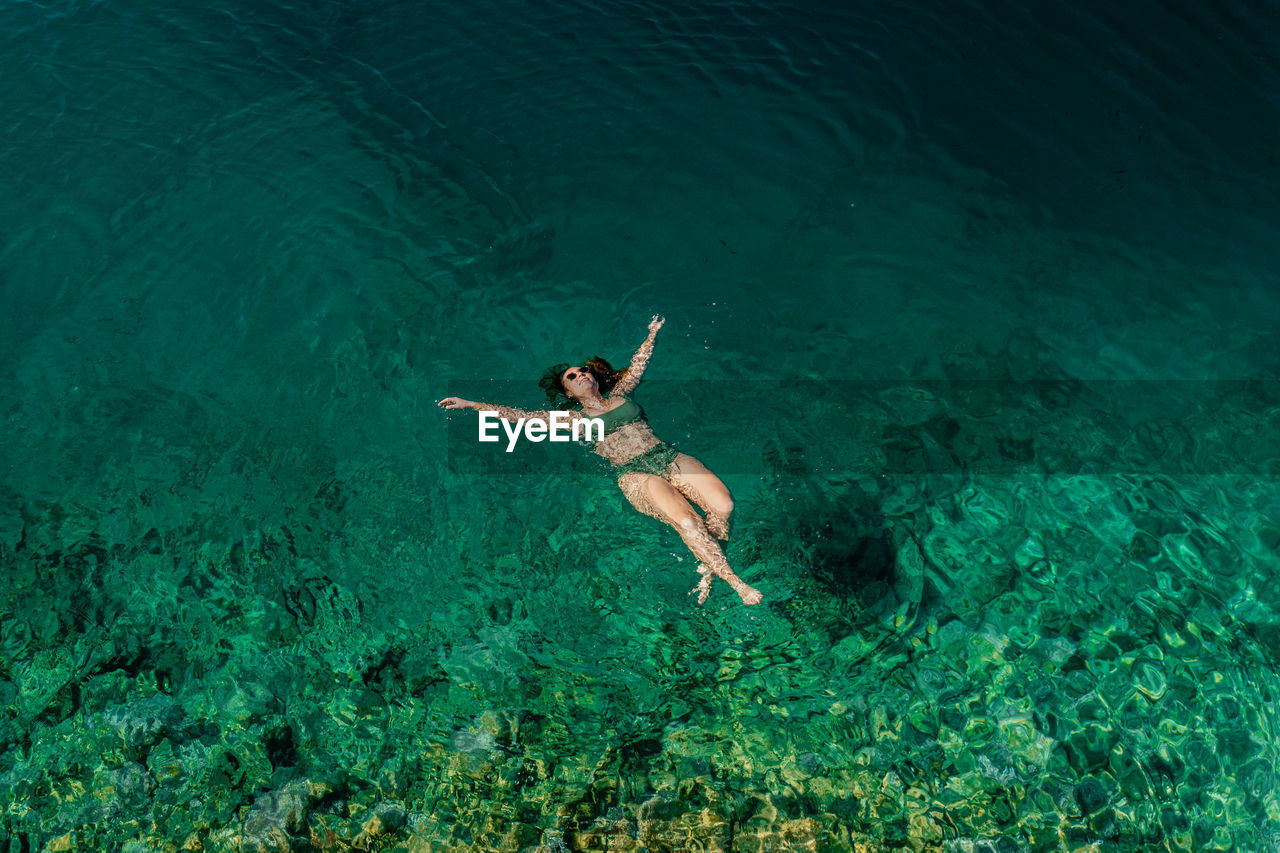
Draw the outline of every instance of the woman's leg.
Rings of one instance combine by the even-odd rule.
[[[720,479],[695,458],[683,453],[677,455],[670,469],[669,478],[673,486],[688,499],[702,508],[706,515],[705,524],[711,535],[723,542],[728,542],[730,527],[730,517],[735,506],[728,489]]]
[[[672,526],[701,564],[699,570],[704,576],[695,591],[699,593],[699,604],[705,600],[710,588],[707,570],[725,580],[740,596],[745,604],[757,604],[762,597],[759,591],[749,586],[734,574],[717,542],[710,536],[702,519],[672,484],[655,475],[640,473],[629,473],[619,476],[618,485],[631,503],[639,510]]]

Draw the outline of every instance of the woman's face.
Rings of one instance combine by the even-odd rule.
[[[575,366],[566,370],[561,377],[561,385],[569,395],[579,398],[594,392],[597,388],[597,381],[592,373],[581,367]]]

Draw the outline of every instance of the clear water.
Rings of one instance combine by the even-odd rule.
[[[139,2],[6,3],[0,10],[4,95],[0,222],[0,555],[4,577],[0,661],[0,849],[409,850],[1280,850],[1278,414],[1280,21],[1269,4],[1234,2],[1196,13],[1159,4],[938,4],[241,2],[219,7]],[[719,472],[738,500],[729,561],[767,600],[747,609],[721,584],[702,609],[689,598],[693,562],[673,531],[631,510],[606,472],[575,448],[528,445],[501,459],[474,441],[474,414],[435,408],[449,393],[534,409],[544,366],[600,354],[624,364],[655,312],[668,318],[638,397],[657,433]]]

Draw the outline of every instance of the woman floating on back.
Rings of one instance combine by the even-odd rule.
[[[733,501],[725,484],[696,459],[659,440],[648,426],[642,409],[628,397],[638,384],[652,354],[655,336],[665,321],[655,316],[649,325],[649,334],[624,371],[614,371],[607,361],[596,357],[582,366],[557,365],[540,382],[552,400],[562,406],[575,402],[579,408],[566,410],[570,419],[599,418],[604,422],[604,438],[595,443],[595,452],[612,462],[620,489],[637,509],[672,526],[698,560],[701,579],[694,591],[701,605],[710,593],[712,575],[725,580],[749,606],[761,602],[761,593],[735,576],[717,540],[727,542]],[[496,412],[503,420],[550,423],[553,410],[529,411],[449,397],[438,402],[445,409],[469,408]],[[697,514],[691,503],[704,510],[705,519]]]

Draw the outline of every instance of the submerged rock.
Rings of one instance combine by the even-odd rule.
[[[317,793],[306,780],[295,780],[282,788],[259,796],[245,817],[241,832],[241,848],[248,853],[288,853],[292,845],[292,839],[300,834],[304,828],[311,799]]]
[[[109,795],[107,803],[111,813],[136,814],[145,813],[154,787],[153,779],[145,767],[139,764],[130,762],[106,774],[106,785],[100,790],[99,795]]]
[[[406,823],[406,812],[399,804],[382,803],[371,810],[372,814],[360,823],[360,832],[351,840],[351,846],[357,850],[371,849],[378,840],[399,829]]]
[[[106,710],[102,714],[102,721],[120,735],[127,747],[137,748],[155,743],[159,738],[180,726],[183,717],[181,709],[173,699],[163,694],[157,694],[144,700]]]

